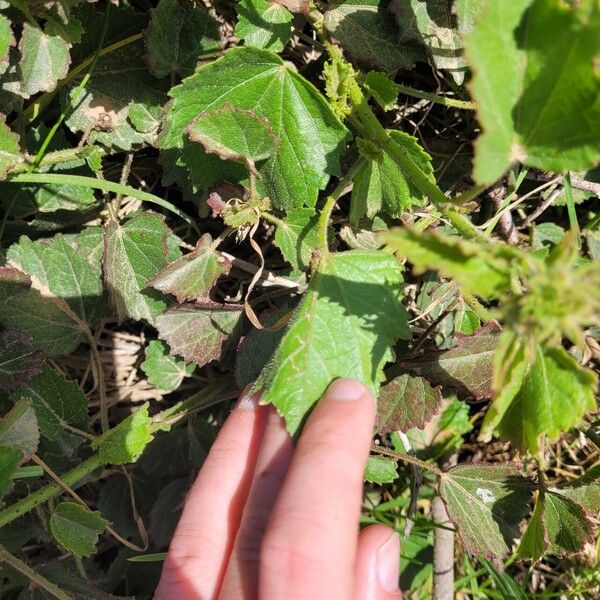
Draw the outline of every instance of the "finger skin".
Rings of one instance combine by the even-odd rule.
[[[375,402],[367,388],[350,380],[338,380],[332,384],[309,418],[297,446],[287,476],[275,505],[261,549],[259,584],[259,600],[346,600],[353,597],[354,579],[354,567],[360,511],[363,489],[363,475],[372,437],[375,415]],[[353,390],[357,399],[351,400]]]
[[[355,567],[355,600],[401,600],[402,594],[398,588],[394,591],[386,590],[378,569],[382,560],[387,568],[387,581],[392,580],[397,585],[400,555],[397,534],[393,540],[394,530],[384,525],[377,524],[368,527],[361,531],[359,536]]]
[[[267,413],[266,408],[258,405],[257,399],[240,402],[222,428],[188,496],[185,507],[172,541],[155,596],[155,600],[171,600],[178,598],[185,600],[213,600],[217,598],[251,482],[260,444],[264,431]]]
[[[293,448],[292,440],[285,427],[283,420],[272,406],[268,407],[269,413],[252,483],[233,550],[223,583],[219,600],[256,600],[258,592],[258,573],[261,545],[272,509],[285,477],[292,456]]]

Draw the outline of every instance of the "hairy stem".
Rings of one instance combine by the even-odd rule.
[[[431,101],[431,102],[450,107],[466,110],[476,110],[476,104],[471,101],[467,101],[439,95],[433,93],[422,91],[406,85],[400,84],[394,84],[400,93],[410,96]]]
[[[439,477],[443,475],[443,472],[436,465],[422,460],[410,454],[404,454],[376,445],[372,445],[371,452],[396,459],[420,467],[425,470],[430,472]]]
[[[432,502],[432,518],[435,525],[434,536],[433,581],[433,600],[451,600],[454,596],[454,532],[444,504],[440,496],[435,496]]]

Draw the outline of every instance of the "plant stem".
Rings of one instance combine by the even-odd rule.
[[[78,160],[87,158],[92,152],[96,152],[101,156],[107,154],[107,150],[99,146],[84,146],[86,147],[71,148],[47,153],[37,167],[44,168],[49,167],[54,165]],[[9,176],[15,175],[29,171],[30,163],[25,162],[18,165],[9,171]]]
[[[439,477],[443,475],[443,472],[436,466],[431,463],[422,460],[410,454],[399,453],[392,450],[375,445],[371,445],[371,452],[390,457],[408,463],[415,465],[434,474]]]
[[[65,593],[61,588],[38,573],[24,562],[7,551],[4,547],[0,546],[0,562],[4,562],[11,566],[11,567],[25,576],[33,583],[46,591],[59,600],[72,600],[72,597]]]
[[[439,95],[433,93],[422,91],[406,85],[400,84],[394,84],[400,93],[414,97],[431,101],[431,102],[450,107],[466,110],[476,110],[476,104],[471,101],[467,101]]]
[[[442,499],[437,495],[432,502],[432,519],[435,525],[434,536],[433,581],[433,600],[446,600],[454,596],[454,527],[450,520]]]

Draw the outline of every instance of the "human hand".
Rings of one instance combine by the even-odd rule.
[[[391,529],[382,525],[373,525],[358,533],[358,526],[363,489],[363,474],[370,447],[375,416],[375,401],[366,387],[348,378],[334,382],[311,414],[295,447],[286,431],[282,420],[271,406],[259,406],[257,398],[242,398],[221,430],[191,490],[166,559],[154,600],[399,600],[399,536]]]

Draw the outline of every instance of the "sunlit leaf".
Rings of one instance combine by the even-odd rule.
[[[284,257],[292,266],[295,272],[305,270],[309,267],[312,256],[318,245],[318,231],[317,227],[318,217],[314,210],[306,208],[296,208],[289,212],[281,223],[277,224],[274,241]]]
[[[384,456],[370,455],[368,459],[365,471],[364,478],[367,482],[382,485],[392,483],[398,478],[397,464],[395,460]]]
[[[63,548],[79,557],[90,556],[96,552],[96,544],[99,536],[104,530],[108,522],[96,511],[92,511],[74,502],[60,502],[52,512],[49,520],[50,530],[55,538]]]
[[[21,153],[18,136],[12,132],[6,124],[0,119],[0,179],[3,179],[9,169],[23,161]]]
[[[36,416],[30,399],[22,398],[17,401],[13,407],[5,416],[0,419],[0,446],[4,446],[19,451],[24,461],[28,459],[36,451],[39,443],[39,431]]]
[[[235,30],[235,35],[244,41],[246,45],[269,49],[275,52],[280,52],[292,36],[292,28],[293,14],[284,7],[278,3],[265,0],[241,0],[236,6],[236,11],[238,15],[238,20]]]

